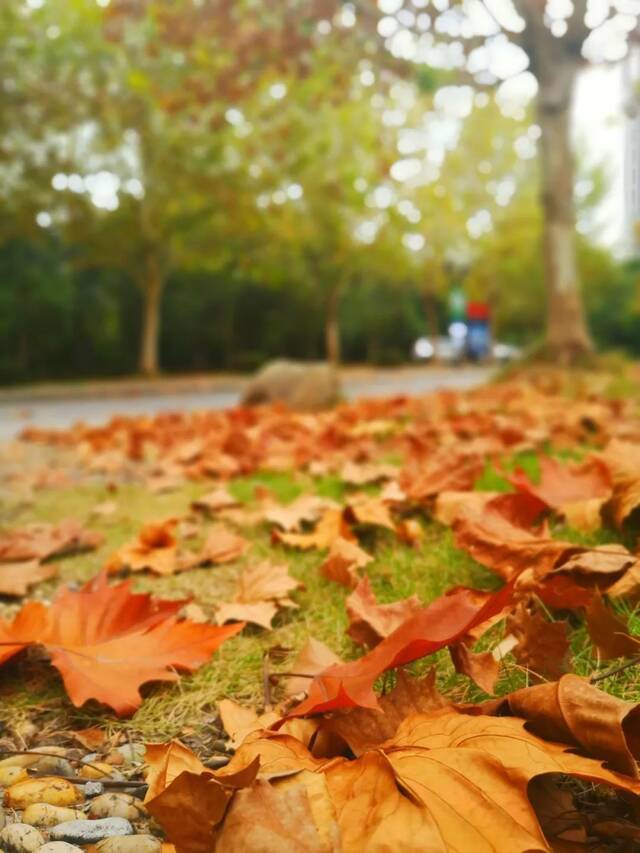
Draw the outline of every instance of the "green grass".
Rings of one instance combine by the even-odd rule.
[[[121,721],[103,707],[91,704],[76,710],[67,699],[56,671],[35,656],[23,655],[0,668],[0,721],[13,724],[28,715],[40,724],[79,728],[97,724],[128,731],[132,736],[156,739],[209,730],[216,717],[216,702],[227,696],[245,705],[259,708],[263,703],[263,658],[274,646],[289,650],[289,657],[271,664],[272,670],[286,670],[311,634],[348,660],[363,653],[346,635],[345,588],[324,579],[317,570],[325,554],[300,552],[271,544],[267,526],[242,530],[252,543],[249,553],[235,563],[200,569],[165,578],[140,573],[132,576],[134,588],[166,598],[192,597],[209,615],[218,603],[232,598],[239,570],[248,562],[264,557],[288,562],[291,573],[306,587],[292,595],[299,607],[281,611],[275,618],[272,632],[250,626],[222,646],[207,665],[173,685],[153,685],[143,689],[146,700],[133,718]],[[191,500],[212,488],[210,483],[187,483],[175,491],[154,496],[142,485],[124,484],[114,494],[98,482],[38,492],[31,506],[9,501],[1,508],[5,522],[13,527],[36,520],[55,521],[75,516],[103,533],[106,541],[98,551],[59,560],[61,582],[80,583],[97,573],[113,550],[136,535],[142,523],[188,513]],[[414,594],[427,603],[456,584],[495,590],[500,581],[454,546],[451,531],[434,522],[424,522],[425,537],[417,550],[401,544],[386,530],[368,530],[361,544],[376,557],[366,569],[379,602],[394,601]],[[262,473],[234,480],[229,488],[237,499],[251,506],[257,486],[268,490],[285,503],[304,492],[314,492],[337,499],[344,498],[345,485],[332,476],[314,480],[305,474]],[[466,678],[455,674],[446,650],[411,665],[414,672],[424,672],[437,662],[439,685],[461,702],[487,698]],[[576,671],[588,675],[599,666],[583,627],[578,626],[572,635]],[[602,686],[626,698],[640,699],[640,682],[633,668]],[[527,676],[512,660],[505,661],[498,689],[501,694],[526,685]],[[600,531],[587,537],[558,526],[554,535],[591,545],[617,539],[611,531]],[[495,470],[487,469],[478,486],[487,489],[506,488],[506,483]],[[119,509],[112,517],[91,517],[92,507],[106,500],[116,500]],[[509,462],[509,470],[519,463],[535,478],[537,466],[533,454],[521,454]],[[51,581],[36,588],[32,597],[50,600],[59,583]],[[485,648],[502,637],[500,624],[482,641]],[[17,610],[19,603],[5,601],[0,610],[6,617]],[[630,612],[631,628],[640,632],[640,612]],[[211,521],[203,521],[204,533]]]

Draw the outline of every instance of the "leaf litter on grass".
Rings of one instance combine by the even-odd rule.
[[[412,850],[419,836],[428,849],[549,850],[565,843],[586,851],[594,840],[612,850],[635,831],[630,803],[613,792],[580,805],[594,784],[637,798],[640,724],[636,705],[594,687],[585,676],[592,674],[610,689],[634,690],[626,675],[635,659],[633,603],[640,597],[640,576],[635,551],[640,423],[632,405],[591,394],[563,396],[561,373],[551,381],[514,379],[468,392],[442,391],[422,398],[364,401],[308,416],[273,408],[119,419],[100,429],[80,425],[63,433],[30,430],[23,438],[76,456],[74,473],[90,492],[96,477],[107,476],[112,487],[140,495],[139,514],[122,523],[93,514],[110,550],[63,564],[65,580],[81,564],[85,588],[60,592],[52,604],[28,601],[4,624],[6,660],[33,645],[45,650],[62,679],[85,724],[116,725],[90,698],[133,716],[133,728],[167,729],[181,733],[205,759],[215,738],[204,736],[205,720],[232,739],[212,770],[182,745],[169,741],[150,747],[150,809],[180,853],[209,850],[290,850],[293,832],[307,850]],[[145,603],[123,583],[110,587],[105,576],[89,580],[108,556],[112,571],[133,571]],[[175,693],[170,687],[138,690],[145,682],[176,678],[175,667],[194,672]],[[20,517],[58,523],[62,506],[53,507],[50,521],[37,513],[48,497],[37,499]],[[103,625],[94,636],[78,614],[63,631],[59,616],[61,606]],[[139,602],[122,606],[122,617],[109,617],[112,596]],[[214,612],[218,622],[240,619],[258,627],[212,625],[207,619]]]

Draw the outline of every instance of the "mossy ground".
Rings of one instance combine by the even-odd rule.
[[[249,553],[235,563],[190,571],[165,578],[144,574],[133,575],[134,588],[166,598],[192,597],[208,614],[218,602],[231,599],[238,573],[247,561],[266,556],[289,564],[291,574],[304,583],[305,589],[293,594],[299,608],[283,610],[276,616],[272,632],[249,626],[240,635],[226,642],[206,666],[174,685],[147,686],[143,706],[130,720],[120,720],[103,707],[91,704],[76,710],[67,699],[56,671],[36,656],[20,656],[0,669],[0,721],[13,727],[24,717],[36,718],[39,726],[64,729],[101,725],[126,731],[130,737],[161,741],[173,736],[204,736],[216,718],[216,702],[226,696],[244,705],[260,708],[264,702],[264,656],[271,648],[290,650],[290,656],[274,655],[269,665],[272,672],[285,671],[311,634],[348,660],[363,653],[346,635],[345,589],[323,578],[317,570],[325,555],[318,552],[300,552],[272,544],[267,525],[242,530],[252,544]],[[9,493],[0,507],[0,521],[9,526],[74,517],[101,531],[106,538],[100,550],[59,560],[60,579],[39,586],[32,594],[37,598],[50,599],[60,582],[79,583],[95,575],[113,550],[136,535],[142,523],[187,513],[192,500],[210,489],[211,483],[188,483],[170,493],[154,494],[142,485],[120,484],[115,492],[97,482],[34,492],[33,503],[22,504]],[[436,522],[423,521],[425,536],[418,549],[404,545],[386,530],[369,530],[362,543],[376,558],[366,569],[379,602],[393,601],[414,594],[427,603],[456,584],[492,590],[500,584],[497,578],[454,546],[451,531]],[[265,486],[281,501],[288,502],[304,491],[342,498],[346,487],[336,478],[313,479],[302,473],[264,473],[233,480],[229,488],[237,499],[251,506],[257,486]],[[456,674],[445,651],[413,664],[414,671],[421,673],[436,663],[440,688],[460,701],[486,698],[467,678]],[[587,675],[600,667],[578,615],[571,615],[574,670]],[[627,699],[640,700],[640,677],[633,667],[600,686]],[[497,692],[504,693],[527,684],[527,674],[510,659],[506,659]],[[614,531],[604,529],[587,537],[565,528],[557,528],[554,535],[593,544],[620,540]],[[504,489],[508,486],[498,471],[489,466],[477,485],[483,489]],[[537,465],[534,454],[521,454],[507,465],[520,464],[535,477]],[[106,517],[92,515],[93,507],[107,500],[117,501],[117,512]],[[632,630],[640,632],[640,612],[628,611]],[[501,626],[496,626],[483,641],[484,646],[500,638]],[[0,608],[7,616],[20,605],[6,600]],[[203,534],[212,521],[203,521]],[[278,686],[272,692],[277,700]]]

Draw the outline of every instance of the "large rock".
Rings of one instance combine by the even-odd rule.
[[[337,370],[327,363],[310,363],[279,360],[269,363],[259,370],[249,383],[242,397],[242,404],[249,406],[271,403],[281,402],[296,410],[303,411],[313,411],[328,408],[336,404],[340,398],[340,385]]]

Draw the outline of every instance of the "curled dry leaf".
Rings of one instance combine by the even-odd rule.
[[[456,672],[466,675],[488,694],[492,694],[499,675],[500,661],[490,652],[472,652],[465,642],[460,642],[448,647]]]
[[[472,629],[504,610],[512,599],[512,588],[508,585],[495,594],[480,594],[475,590],[459,588],[437,599],[406,620],[397,629],[362,658],[347,663],[330,666],[316,677],[310,686],[308,698],[290,712],[292,717],[321,713],[341,708],[358,707],[377,709],[379,705],[373,689],[374,681],[384,672],[425,656],[460,641]]]
[[[148,810],[162,826],[178,853],[209,853],[215,845],[216,829],[223,819],[228,805],[235,790],[252,784],[258,771],[259,759],[249,763],[236,772],[226,774],[223,782],[218,779],[216,773],[207,769],[191,751],[178,741],[172,741],[166,744],[147,744],[146,749],[146,759],[149,769],[147,780],[148,786],[145,803]]]
[[[26,595],[31,586],[52,578],[58,575],[58,567],[52,564],[42,564],[38,559],[12,563],[0,563],[0,595],[13,596],[22,596]]]
[[[640,638],[630,635],[627,621],[606,606],[600,594],[596,592],[589,604],[585,609],[585,619],[590,638],[600,657],[606,659],[635,656],[640,653]]]
[[[640,783],[635,778],[608,770],[598,760],[573,754],[570,745],[548,741],[527,730],[525,720],[506,717],[470,716],[449,706],[425,713],[411,713],[403,719],[393,737],[353,760],[335,759],[319,762],[287,736],[269,736],[244,743],[226,770],[234,772],[259,756],[261,763],[259,779],[271,781],[270,807],[275,810],[275,798],[303,781],[291,773],[299,771],[323,777],[329,797],[322,796],[323,788],[315,783],[318,806],[312,820],[322,839],[337,824],[340,838],[332,846],[347,853],[365,850],[412,850],[420,839],[420,849],[443,853],[453,850],[476,850],[497,853],[524,853],[530,851],[546,851],[550,848],[529,795],[530,782],[549,774],[565,774],[578,779],[610,785],[622,792],[640,793]],[[241,828],[244,796],[234,800],[234,827]],[[275,842],[262,848],[270,853],[282,848]],[[246,811],[247,821],[257,812]]]
[[[544,506],[537,497],[522,493],[501,495],[488,503],[482,512],[468,514],[458,518],[453,526],[457,546],[467,551],[477,561],[508,580],[526,571],[531,571],[535,580],[542,581],[556,572],[569,577],[581,584],[606,588],[620,579],[637,561],[623,546],[614,544],[589,548],[554,539],[550,536],[546,527],[532,528],[531,524]]]
[[[527,601],[520,601],[506,619],[506,632],[514,637],[517,643],[512,650],[517,662],[535,676],[553,680],[559,678],[567,669],[570,647],[567,621],[550,621],[534,603]]]
[[[294,696],[308,691],[313,677],[331,665],[343,662],[327,645],[310,636],[305,645],[291,664],[291,671],[300,674],[286,679],[285,694],[288,696]]]
[[[364,495],[357,495],[350,499],[345,510],[345,517],[347,521],[352,523],[372,526],[383,527],[395,532],[396,526],[390,512],[388,504],[378,497],[372,497]]]
[[[280,608],[298,606],[287,597],[290,592],[303,587],[301,583],[290,576],[287,564],[275,564],[265,560],[256,565],[243,569],[238,580],[237,592],[232,603],[221,604],[216,611],[216,618],[219,624],[234,620],[240,620],[253,623],[265,628],[271,628],[272,619]]]
[[[61,557],[95,549],[101,545],[103,540],[102,534],[84,528],[75,519],[66,519],[56,524],[44,523],[36,523],[14,530],[7,530],[0,534],[0,562],[19,562],[31,560],[44,560],[54,557]]]
[[[304,550],[329,548],[337,538],[354,539],[353,535],[340,509],[328,509],[322,515],[311,533],[286,533],[274,528],[272,532],[272,540]]]
[[[402,669],[398,669],[396,683],[391,692],[379,696],[379,711],[366,708],[352,708],[345,712],[334,714],[322,722],[322,728],[339,736],[357,757],[369,749],[374,748],[393,737],[402,721],[411,714],[420,713],[428,713],[446,707],[450,707],[451,703],[440,694],[436,687],[436,672],[433,668],[422,678],[412,678]]]
[[[387,604],[378,604],[368,578],[364,577],[353,591],[347,598],[345,604],[349,620],[348,635],[358,644],[371,647],[375,646],[408,619],[422,609],[422,604],[416,596]]]
[[[595,529],[601,525],[600,510],[612,492],[612,477],[606,465],[600,458],[593,456],[578,464],[565,464],[554,458],[543,456],[539,458],[540,478],[538,485],[534,484],[522,469],[518,469],[506,478],[521,492],[530,494],[538,498],[551,508],[564,515],[570,525],[583,530]]]
[[[614,519],[617,525],[621,527],[634,510],[640,505],[640,444],[613,439],[600,455],[601,460],[605,463],[611,475],[613,482],[613,494],[609,504]]]
[[[112,554],[105,566],[106,573],[112,574],[126,569],[133,572],[149,570],[159,575],[170,575],[176,572],[178,567],[177,558],[177,544],[175,536],[175,529],[178,519],[172,518],[161,522],[150,523],[143,526],[136,539],[124,545]]]
[[[614,770],[634,777],[638,776],[637,761],[640,757],[640,704],[622,700],[596,688],[585,679],[573,674],[565,674],[557,681],[517,690],[500,699],[478,706],[466,706],[470,712],[495,713],[502,715],[508,713],[525,719],[530,730],[541,737],[579,747],[585,754],[603,761]]]
[[[328,556],[319,568],[320,573],[329,580],[333,581],[347,587],[353,588],[357,586],[359,581],[358,569],[362,568],[374,560],[371,556],[354,542],[340,537],[333,542],[330,548]]]
[[[147,594],[133,594],[127,582],[111,587],[107,585],[106,575],[102,574],[77,591],[63,588],[49,607],[37,601],[25,604],[11,622],[0,620],[0,664],[30,646],[41,645],[50,655],[52,664],[60,673],[70,699],[77,708],[92,698],[107,705],[120,715],[129,715],[141,705],[140,686],[150,681],[178,681],[176,670],[193,671],[206,662],[214,651],[228,638],[243,628],[241,624],[223,628],[180,621],[175,616],[185,602],[156,600]]]

